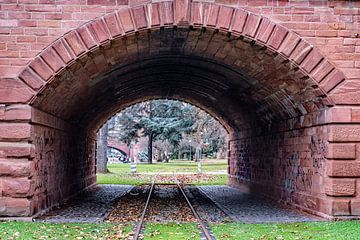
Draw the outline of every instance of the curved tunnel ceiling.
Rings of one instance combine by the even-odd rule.
[[[238,129],[255,120],[261,123],[269,123],[302,115],[324,107],[321,101],[321,96],[311,80],[279,54],[269,51],[264,47],[245,40],[240,37],[229,36],[217,31],[182,30],[170,28],[165,30],[146,31],[112,41],[111,43],[95,49],[90,53],[85,55],[62,72],[48,84],[47,88],[40,92],[32,104],[37,108],[75,123],[81,123],[96,129],[115,113],[124,108],[137,102],[157,98],[166,98],[182,100],[193,104],[205,110],[221,122],[227,130]],[[194,33],[205,36],[195,43],[182,36]]]

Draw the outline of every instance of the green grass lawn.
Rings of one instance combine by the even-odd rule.
[[[106,223],[96,224],[81,224],[77,223],[57,224],[43,223],[21,222],[0,222],[0,239],[17,239],[21,240],[36,239],[65,239],[63,240],[73,239],[124,239],[132,229],[130,225],[110,224]]]
[[[146,223],[146,228],[144,234],[144,240],[149,239],[170,240],[181,240],[200,239],[200,236],[199,229],[196,223],[148,223],[147,225]]]
[[[106,174],[97,174],[97,184],[120,184],[139,185],[151,183],[153,176],[159,172],[164,174],[177,173],[192,174],[196,174],[198,170],[198,163],[191,161],[177,161],[171,161],[168,163],[157,163],[149,164],[143,163],[137,164],[137,173],[133,175],[130,172],[130,164],[109,164],[108,167],[110,173]],[[214,160],[204,160],[202,169],[205,176],[193,175],[188,177],[190,183],[198,185],[225,185],[227,181],[227,176],[223,173],[227,168],[227,161],[223,159],[216,159]],[[218,174],[207,175],[207,172],[220,172]]]
[[[212,224],[211,227],[212,231],[216,237],[216,239],[227,240],[236,240],[240,239],[245,240],[303,240],[307,239],[316,240],[356,240],[360,239],[360,221],[342,221],[338,222],[316,222],[302,223],[280,224],[241,224],[237,223],[219,224]]]
[[[318,240],[356,240],[360,239],[360,221],[341,221],[337,222],[318,222],[300,223],[278,224],[244,224],[236,223],[210,224],[211,229],[217,239],[226,240],[301,240],[305,239]],[[0,239],[72,239],[128,239],[129,234],[132,230],[130,223],[125,225],[104,223],[96,224],[80,224],[76,223],[60,224],[39,223],[25,222],[0,222]],[[165,240],[182,240],[191,239],[196,240],[200,239],[199,229],[195,223],[147,223],[144,235],[144,239]]]

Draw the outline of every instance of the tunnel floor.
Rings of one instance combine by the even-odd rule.
[[[185,190],[192,204],[202,219],[208,222],[232,222],[255,223],[278,223],[295,222],[320,221],[323,219],[294,210],[285,208],[266,199],[258,197],[234,188],[226,186],[186,186]],[[44,214],[35,218],[34,221],[58,223],[73,222],[93,223],[106,221],[107,222],[125,222],[138,221],[145,203],[149,186],[111,185],[98,185]],[[152,208],[165,210],[169,212],[174,211],[179,211],[178,206],[184,203],[176,203],[177,194],[172,187],[165,185],[163,186],[158,186],[156,190]],[[161,222],[172,221],[176,221],[184,222],[184,218],[175,219],[168,219],[160,217],[152,220]],[[164,203],[173,203],[163,207]]]

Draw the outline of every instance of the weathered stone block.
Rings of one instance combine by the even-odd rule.
[[[326,156],[327,158],[332,159],[355,159],[356,157],[356,145],[351,143],[346,143],[342,144],[338,143],[333,143],[328,145],[328,150]]]
[[[31,188],[32,183],[30,182],[32,181],[27,178],[9,178],[7,177],[2,179],[2,194],[3,196],[12,197],[27,197],[32,195]]]
[[[327,172],[328,176],[335,177],[360,177],[360,162],[350,161],[335,161],[337,160],[329,161],[331,160],[327,161]]]
[[[355,195],[356,191],[356,180],[354,179],[338,179],[328,178],[325,183],[325,193],[330,196],[351,196]]]

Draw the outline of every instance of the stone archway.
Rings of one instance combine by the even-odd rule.
[[[67,197],[95,183],[95,131],[114,113],[138,101],[159,98],[168,98],[184,100],[205,110],[221,122],[230,133],[229,149],[229,168],[230,184],[270,197],[312,213],[330,217],[358,215],[355,187],[356,178],[360,173],[357,162],[348,161],[356,158],[353,141],[357,141],[358,126],[340,126],[333,123],[352,122],[352,109],[337,107],[329,95],[345,80],[345,76],[314,47],[295,33],[265,17],[241,9],[218,4],[177,0],[173,2],[161,2],[121,9],[98,18],[62,36],[41,52],[17,77],[28,86],[24,88],[11,87],[10,96],[18,97],[19,91],[28,105],[18,107],[14,105],[9,117],[16,115],[17,123],[6,124],[6,129],[0,129],[2,141],[24,141],[13,145],[4,145],[1,149],[8,160],[3,165],[7,178],[3,180],[4,215],[29,215],[52,206]],[[23,159],[14,165],[14,157]],[[347,161],[334,161],[340,158]]]

